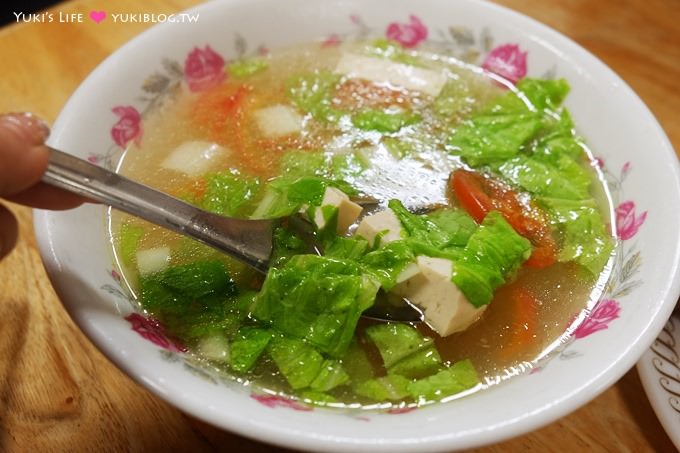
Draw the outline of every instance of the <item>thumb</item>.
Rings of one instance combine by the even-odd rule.
[[[39,182],[47,166],[48,158],[47,149],[41,146],[49,134],[49,129],[43,121],[29,113],[22,113],[18,114],[9,114],[0,116],[0,196],[10,196],[18,193],[34,185]]]

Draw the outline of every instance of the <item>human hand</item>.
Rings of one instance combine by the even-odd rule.
[[[0,115],[0,197],[10,201],[32,207],[57,210],[74,208],[86,200],[78,196],[61,190],[40,182],[48,163],[48,150],[43,145],[49,134],[49,129],[45,123],[30,113]],[[18,233],[18,224],[12,213],[0,203],[0,260],[15,246]]]

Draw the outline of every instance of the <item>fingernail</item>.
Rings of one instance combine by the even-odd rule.
[[[37,145],[44,143],[50,135],[50,129],[48,125],[44,120],[29,112],[22,112],[20,113],[12,113],[0,115],[0,125],[8,126],[12,128],[16,133],[20,134],[28,141],[32,144]]]

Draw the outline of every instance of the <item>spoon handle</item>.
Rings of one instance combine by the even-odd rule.
[[[197,240],[229,254],[261,272],[266,272],[271,252],[271,241],[274,222],[267,220],[246,220],[224,217],[207,212],[157,190],[131,180],[111,171],[55,149],[48,147],[50,154],[48,167],[42,179],[46,183],[100,202],[122,211]]]

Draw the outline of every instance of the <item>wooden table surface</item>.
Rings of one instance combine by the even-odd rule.
[[[87,340],[64,311],[43,270],[33,234],[30,209],[9,205],[21,223],[21,240],[12,254],[0,264],[0,452],[51,451],[239,451],[285,451],[223,431],[193,419],[141,388],[115,367]],[[535,18],[559,30],[595,54],[622,76],[650,107],[670,137],[676,149],[680,151],[680,124],[677,111],[680,106],[680,0],[499,0],[503,4]],[[149,25],[105,21],[98,25],[87,20],[83,24],[47,23],[19,23],[0,28],[0,111],[34,111],[52,122],[71,93],[98,63]],[[634,368],[596,399],[570,415],[532,433],[476,451],[485,452],[514,451],[675,451],[648,402]],[[104,3],[91,0],[76,0],[56,6],[53,11],[85,13],[105,6],[109,12],[172,13],[194,5],[198,0],[117,0]]]

